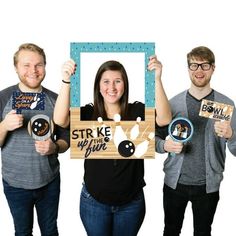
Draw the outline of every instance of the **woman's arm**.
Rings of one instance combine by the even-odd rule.
[[[158,61],[156,56],[155,55],[150,57],[148,67],[149,70],[155,70],[155,97],[156,105],[155,103],[156,109],[156,122],[158,125],[159,126],[164,126],[170,123],[171,119],[172,119],[171,110],[167,97],[165,93],[161,79],[162,71],[162,65],[160,61]]]
[[[75,72],[76,66],[75,62],[72,60],[68,60],[70,61],[65,62],[63,66],[62,67],[62,83],[61,88],[58,95],[54,110],[54,114],[53,118],[55,123],[60,126],[62,127],[66,127],[69,125],[70,117],[69,119],[70,99],[70,76]]]
[[[156,99],[155,97],[156,105],[156,122],[159,126],[163,126],[168,125],[171,121],[172,117],[171,113],[171,109],[166,95],[162,84],[161,78],[156,77],[155,83],[156,89]]]

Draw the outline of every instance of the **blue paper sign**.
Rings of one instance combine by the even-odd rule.
[[[15,91],[14,93],[13,91],[12,102],[12,109],[16,110],[18,112],[16,113],[21,113],[21,110],[44,110],[45,108],[45,93],[25,93],[17,91]]]

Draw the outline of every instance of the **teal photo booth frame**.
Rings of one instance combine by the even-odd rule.
[[[145,72],[145,107],[155,107],[155,80],[154,73],[147,70],[147,66],[149,59],[149,57],[155,54],[155,43],[151,43],[146,42],[140,43],[117,43],[119,42],[111,43],[82,43],[72,42],[70,46],[71,46],[70,57],[76,62],[77,68],[75,73],[71,79],[71,107],[81,107],[80,89],[81,91],[81,75],[80,71],[81,65],[81,53],[144,53],[145,60],[143,64]]]
[[[121,159],[128,158],[121,155],[118,148],[115,144],[116,142],[112,139],[102,138],[95,135],[88,135],[85,133],[100,129],[101,125],[98,121],[88,121],[80,119],[80,108],[86,104],[93,103],[93,89],[96,72],[102,63],[108,60],[117,60],[124,66],[127,71],[129,82],[129,102],[141,101],[145,106],[145,119],[139,123],[139,133],[135,140],[131,140],[137,150],[141,150],[139,155],[134,154],[128,157],[132,159],[143,158],[155,158],[155,140],[151,138],[155,131],[155,71],[148,71],[149,58],[155,54],[155,44],[151,42],[143,42],[139,43],[135,42],[109,43],[91,43],[71,42],[70,55],[76,64],[76,72],[71,76],[70,111],[70,115],[71,123],[70,127],[71,131],[71,158],[76,158]],[[131,136],[130,133],[137,121],[121,120],[121,127],[129,140]],[[113,134],[116,129],[116,125],[115,121],[105,121],[106,126]],[[86,135],[81,135],[82,133]]]

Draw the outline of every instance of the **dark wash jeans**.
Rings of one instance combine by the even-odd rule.
[[[13,218],[15,229],[15,236],[32,236],[33,222],[33,218],[34,206],[37,212],[38,222],[42,236],[58,236],[57,223],[58,209],[60,190],[60,175],[58,175],[52,182],[45,186],[41,188],[33,190],[28,190],[20,188],[16,188],[11,186],[5,181],[3,181],[4,192]]]
[[[84,226],[88,236],[136,236],[142,224],[145,214],[145,203],[144,196],[143,192],[139,193],[134,200],[127,204],[120,206],[112,206],[98,202],[89,194],[85,186],[84,185],[81,192],[80,205],[80,215]]]
[[[195,186],[178,184],[175,190],[165,185],[163,189],[163,200],[165,217],[165,221],[164,236],[179,236],[180,234],[184,218],[185,209],[189,200],[192,204],[193,217],[194,225],[194,236],[211,236],[211,227],[216,209],[219,199],[219,191],[211,193],[206,193],[206,185],[199,186]]]

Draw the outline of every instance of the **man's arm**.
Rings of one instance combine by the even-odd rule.
[[[0,124],[0,147],[4,146],[3,145],[8,132],[5,126],[3,120]]]
[[[235,156],[236,156],[236,114],[235,107],[234,105],[234,110],[233,115],[231,121],[231,123],[223,122],[220,123],[225,123],[226,127],[228,123],[228,126],[230,126],[226,128],[225,135],[223,131],[223,138],[224,136],[227,140],[227,145],[230,152]],[[217,129],[217,127],[214,128]]]
[[[50,137],[49,139],[42,141],[35,141],[35,148],[38,153],[43,156],[47,156],[49,155],[61,153],[65,152],[69,148],[69,144],[64,140],[63,139],[59,139],[55,142],[52,141]]]
[[[181,153],[181,152],[183,148],[183,143],[177,142],[171,139],[170,136],[167,140],[166,138],[168,135],[168,126],[161,127],[157,126],[156,125],[156,129],[155,136],[156,134],[155,140],[156,152],[160,153],[162,154],[167,152],[171,153],[175,153],[177,154]]]
[[[18,113],[17,115],[15,110],[11,110],[6,116],[0,123],[0,147],[2,147],[5,141],[5,139],[9,131],[12,131],[19,128],[23,125],[23,115],[19,114]]]

